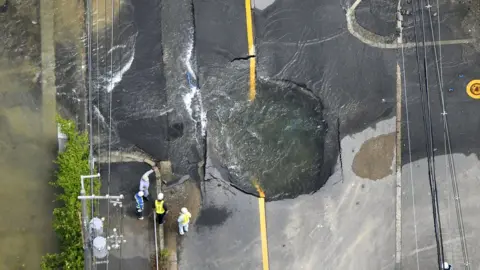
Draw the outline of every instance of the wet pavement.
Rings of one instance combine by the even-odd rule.
[[[345,137],[341,142],[343,161],[343,169],[338,165],[326,185],[314,194],[300,196],[296,198],[266,203],[266,212],[268,240],[269,269],[328,269],[393,269],[395,248],[395,200],[394,193],[395,177],[392,173],[374,181],[356,176],[351,169],[355,159],[368,139],[395,132],[395,119],[390,119],[379,122],[375,126],[360,133]],[[191,269],[193,264],[199,269],[224,269],[228,265],[238,265],[240,269],[261,269],[262,257],[258,199],[240,192],[220,180],[214,178],[207,181],[203,187],[204,197],[203,212],[216,210],[217,216],[211,217],[207,228],[201,216],[196,221],[193,231],[183,240],[180,258],[180,269]],[[392,143],[390,148],[384,150],[391,153],[395,150]],[[391,158],[389,168],[395,164],[395,160]],[[205,250],[207,255],[202,255]]]
[[[150,256],[155,254],[155,247],[153,226],[152,207],[153,199],[145,203],[144,220],[138,220],[135,214],[135,205],[134,194],[138,192],[139,182],[142,175],[151,168],[146,163],[119,163],[111,164],[110,171],[110,182],[108,164],[101,164],[100,171],[102,182],[101,194],[119,195],[123,193],[124,197],[122,208],[111,205],[109,209],[106,201],[102,201],[99,206],[100,216],[105,217],[104,228],[105,235],[113,235],[113,228],[116,228],[118,233],[123,235],[126,242],[121,245],[120,249],[110,251],[108,259],[109,262],[108,269],[151,269]],[[150,174],[150,196],[154,196],[156,190],[154,176]],[[106,269],[104,263],[97,268],[100,269]]]
[[[93,1],[97,11],[93,43],[93,90],[95,150],[99,156],[107,150],[110,138],[112,150],[142,151],[157,160],[171,160],[174,173],[179,177],[187,174],[198,180],[198,166],[206,161],[206,182],[200,182],[203,204],[190,231],[180,242],[180,269],[224,269],[235,265],[239,269],[261,269],[262,255],[258,198],[243,192],[257,194],[252,181],[259,180],[267,195],[266,214],[271,269],[393,269],[395,261],[395,117],[397,84],[401,79],[406,88],[402,106],[402,181],[404,205],[402,209],[403,243],[402,262],[404,269],[431,269],[436,261],[425,164],[425,143],[415,49],[380,49],[369,46],[350,33],[345,13],[351,2],[325,1],[264,1],[253,13],[256,50],[257,97],[253,102],[248,101],[249,70],[244,2],[239,1],[146,1],[123,2],[111,20],[110,8]],[[40,192],[36,212],[45,214],[33,216],[22,214],[31,210],[28,204],[1,231],[19,251],[9,248],[1,258],[17,258],[4,263],[6,268],[35,265],[48,246],[40,244],[48,234],[37,234],[36,230],[48,231],[51,205],[47,182],[50,176],[51,142],[40,137],[38,84],[39,59],[38,46],[20,46],[13,42],[3,49],[0,64],[5,83],[1,89],[0,132],[2,155],[0,169],[23,183],[21,193]],[[477,205],[475,195],[479,148],[474,135],[479,133],[478,104],[465,94],[465,85],[478,74],[479,53],[468,44],[442,46],[442,80],[456,162],[472,266],[477,267],[475,236],[479,231],[476,220]],[[113,164],[109,193],[121,192],[126,194],[124,213],[117,209],[110,213],[110,227],[121,227],[127,241],[121,251],[111,251],[111,267],[147,269],[153,237],[149,218],[141,222],[132,217],[133,197],[141,174],[149,168],[146,164]],[[70,11],[56,13],[56,25],[64,26],[55,37],[57,90],[61,112],[84,124],[83,46],[79,42],[82,31],[72,28],[82,17],[80,7],[67,1],[58,5]],[[376,0],[360,1],[354,13],[360,26],[377,35],[396,36],[396,7]],[[458,245],[451,187],[442,162],[437,163],[447,258],[457,266],[463,261]],[[473,35],[463,17],[468,13],[468,3],[440,2],[439,14],[442,24],[442,39],[466,39]],[[443,127],[438,89],[436,57],[441,53],[429,46],[427,52],[432,98],[432,125],[438,160],[445,153]],[[412,43],[413,17],[405,16],[404,40]],[[29,16],[22,19],[31,29],[20,29],[18,34],[39,33]],[[38,255],[23,259],[19,250],[34,248],[28,253]],[[18,190],[18,185],[5,178],[5,186]],[[17,230],[19,222],[37,226]],[[415,179],[415,204],[410,178]],[[104,193],[109,179],[102,178]],[[12,237],[21,233],[33,238]],[[402,70],[399,78],[396,73],[397,64]],[[99,210],[105,215],[105,204]],[[112,122],[111,138],[108,130]]]
[[[429,191],[426,159],[421,159],[403,167],[402,185],[404,186],[402,215],[403,219],[402,227],[403,232],[402,237],[403,249],[402,256],[402,265],[404,269],[433,269],[437,261],[435,237],[433,230],[433,223],[431,201]],[[479,247],[477,239],[480,232],[480,227],[478,223],[479,215],[478,194],[478,173],[480,169],[478,157],[474,155],[453,154],[457,176],[460,202],[463,215],[463,222],[465,230],[465,238],[470,265],[470,269],[478,269],[480,264]],[[460,236],[451,177],[448,172],[448,163],[445,156],[436,156],[436,166],[439,203],[440,207],[444,253],[445,260],[455,267],[461,269],[465,266]]]
[[[306,2],[299,6],[289,1],[277,1],[262,11],[254,10],[254,17],[257,72],[257,99],[250,105],[248,101],[248,62],[240,60],[229,62],[236,57],[244,57],[247,53],[244,33],[245,17],[240,15],[244,11],[232,4],[231,9],[225,10],[213,0],[196,9],[196,34],[203,39],[197,41],[198,65],[201,76],[205,77],[202,89],[208,118],[207,135],[207,154],[215,168],[224,172],[223,177],[246,192],[257,192],[251,183],[252,179],[258,178],[268,198],[293,197],[318,190],[332,173],[338,156],[339,138],[356,131],[362,130],[377,121],[391,116],[394,108],[395,71],[396,51],[379,51],[362,43],[348,33],[344,12],[338,2]],[[223,40],[218,40],[215,46],[208,45],[216,36],[211,33],[223,32]],[[212,19],[200,11],[208,8],[217,19]],[[224,16],[230,18],[228,24],[216,25]],[[279,106],[282,96],[288,104]],[[229,104],[226,108],[217,106],[218,103]],[[242,49],[238,44],[245,44]]]
[[[334,174],[330,177],[326,185],[313,195],[304,195],[291,200],[278,201],[267,203],[267,222],[269,246],[270,264],[271,269],[316,269],[320,267],[324,269],[394,269],[395,237],[395,201],[394,192],[395,178],[394,173],[387,174],[380,178],[374,179],[363,178],[355,174],[352,169],[356,159],[361,153],[361,147],[366,146],[369,139],[392,133],[395,128],[395,122],[392,118],[387,120],[378,122],[375,126],[342,139],[343,170],[338,167]],[[385,153],[395,153],[394,145],[385,149]],[[395,160],[390,158],[389,167],[394,167]]]
[[[52,178],[54,167],[52,162],[55,158],[56,144],[55,127],[50,131],[45,124],[55,120],[43,118],[42,112],[55,110],[48,106],[48,102],[42,103],[40,73],[41,68],[40,55],[40,35],[38,2],[10,1],[9,8],[0,14],[0,79],[2,83],[0,90],[0,171],[2,175],[0,182],[2,186],[0,193],[0,211],[3,217],[0,227],[1,242],[0,249],[0,269],[39,269],[41,257],[46,253],[54,251],[56,247],[54,234],[52,228],[53,189],[47,184]]]
[[[190,226],[189,231],[184,237],[180,237],[179,244],[181,252],[179,256],[179,269],[227,269],[235,265],[235,269],[261,269],[262,264],[260,247],[258,207],[257,198],[243,193],[213,178],[204,184],[202,198],[202,209],[194,224]]]
[[[174,2],[165,1],[162,6],[186,16],[175,16],[154,3],[138,2],[126,5],[115,28],[113,70],[109,71],[108,57],[100,59],[98,113],[99,150],[105,151],[109,113],[108,92],[112,91],[113,148],[143,151],[158,159],[172,159],[173,171],[179,176],[189,173],[193,178],[198,161],[206,160],[206,183],[201,183],[203,204],[195,223],[187,236],[180,240],[179,269],[223,269],[234,264],[241,269],[260,268],[262,263],[258,199],[242,192],[257,193],[251,181],[257,178],[270,200],[289,197],[293,199],[268,202],[266,208],[270,263],[272,269],[315,269],[319,265],[326,269],[393,269],[395,262],[395,117],[397,84],[405,74],[409,108],[410,150],[406,148],[406,101],[402,105],[402,164],[412,161],[422,162],[425,156],[418,87],[415,52],[411,47],[401,55],[400,50],[375,48],[350,35],[344,9],[353,3],[307,1],[301,5],[284,1],[263,3],[263,9],[254,11],[257,75],[257,98],[252,104],[248,100],[249,71],[244,6],[242,2],[193,1],[194,8],[189,10],[187,1]],[[455,108],[462,104],[462,110],[451,111],[454,152],[472,153],[477,151],[473,135],[477,126],[461,120],[463,115],[475,115],[476,109],[463,90],[449,92],[447,103]],[[466,45],[443,46],[445,88],[461,89],[475,73],[476,52]],[[362,1],[355,13],[359,25],[378,35],[391,35],[388,39],[395,40],[396,7],[375,1]],[[442,125],[437,102],[433,105],[437,118],[433,118],[436,144],[443,142]],[[418,246],[427,249],[431,244],[431,223],[420,219],[424,235]],[[406,230],[411,225],[409,204],[405,202],[402,223]],[[403,256],[406,268],[410,263],[411,242],[405,239]],[[454,32],[461,18],[450,18],[442,23]],[[405,40],[411,42],[411,18],[405,23]],[[431,82],[434,88],[435,65],[430,59]],[[202,114],[206,113],[206,138],[197,132],[205,127]],[[465,34],[453,36],[445,29],[446,38],[469,38]],[[419,208],[428,208],[427,200],[418,200]],[[113,49],[106,37],[103,51]],[[446,13],[458,9],[445,4]],[[433,50],[428,48],[429,58],[434,59]],[[401,67],[400,78],[396,73],[397,64]],[[428,193],[421,184],[418,192]],[[431,254],[424,259],[429,267]],[[207,152],[202,152],[205,138]],[[158,45],[163,38],[163,51]],[[117,78],[112,88],[111,77]],[[195,25],[193,41],[191,25]]]
[[[164,91],[165,83],[162,59],[160,21],[159,22],[160,2],[142,1],[122,2],[121,7],[114,13],[115,19],[112,24],[105,25],[103,21],[105,16],[101,12],[93,18],[95,32],[92,37],[92,69],[94,90],[92,91],[93,107],[94,136],[97,138],[95,147],[97,152],[104,153],[108,150],[109,136],[112,149],[129,149],[146,152],[151,156],[163,160],[167,158],[167,132],[164,128],[167,124],[166,96]],[[111,17],[111,10],[107,7],[107,17]],[[108,134],[111,126],[112,132]]]
[[[271,269],[366,269],[393,269],[395,265],[395,241],[402,240],[402,269],[416,269],[415,254],[419,254],[419,269],[434,269],[436,261],[429,191],[425,163],[425,143],[415,49],[404,49],[403,58],[400,50],[372,48],[348,33],[343,7],[352,5],[325,2],[321,4],[306,2],[300,5],[283,1],[262,1],[262,10],[255,10],[257,90],[260,94],[258,102],[262,103],[262,82],[277,82],[285,88],[292,84],[314,95],[313,99],[323,106],[322,115],[327,127],[323,147],[313,149],[323,153],[323,161],[330,165],[320,168],[329,172],[327,177],[314,178],[322,188],[312,195],[303,195],[290,200],[267,202],[267,225]],[[280,185],[287,177],[268,177],[269,155],[254,154],[256,168],[246,167],[245,154],[234,154],[253,145],[268,145],[267,137],[252,126],[258,113],[268,122],[271,111],[280,112],[267,105],[258,110],[245,102],[248,96],[248,62],[233,59],[246,56],[247,46],[241,32],[246,24],[238,3],[229,5],[229,10],[214,1],[197,4],[196,16],[199,70],[208,110],[207,143],[207,178],[219,181],[221,187],[206,185],[203,192],[236,194],[235,189],[231,187],[224,191],[223,183],[230,182],[251,193],[251,179],[260,174],[261,186]],[[479,154],[475,136],[480,125],[475,124],[478,104],[464,93],[466,84],[478,74],[478,52],[468,44],[442,46],[442,64],[443,90],[450,124],[453,153]],[[248,221],[236,223],[228,222],[210,226],[210,238],[198,232],[184,241],[181,270],[197,263],[204,269],[222,269],[223,260],[202,260],[194,255],[199,238],[215,247],[209,250],[210,258],[226,257],[227,261],[236,259],[224,254],[224,247],[234,245],[236,250],[256,250],[258,259],[262,251],[260,246],[237,240],[235,235],[222,239],[217,235],[242,228],[249,239],[254,235],[259,238],[259,225]],[[437,180],[442,193],[440,206],[445,235],[446,260],[455,261],[454,267],[462,267],[462,255],[456,230],[452,188],[443,163],[437,162]],[[477,247],[470,239],[480,228],[474,224],[476,208],[472,191],[476,177],[471,173],[479,168],[475,156],[470,156],[468,162],[459,155],[455,155],[459,180],[461,201],[466,201],[464,218],[469,249],[475,254]],[[396,8],[373,1],[362,2],[355,14],[360,25],[379,35],[396,34],[395,24]],[[404,88],[396,88],[399,82],[406,87],[407,96],[402,98],[401,185],[405,187],[401,194],[404,201],[401,224],[404,234],[399,240],[395,236],[395,141],[395,124],[396,94],[404,95]],[[436,68],[433,46],[426,51],[432,104],[432,122],[437,159],[444,159],[444,138]],[[464,24],[464,3],[452,4],[440,1],[442,40],[464,39],[471,38]],[[258,206],[244,202],[241,195],[231,197],[225,208],[248,207],[249,216],[259,211]],[[308,178],[293,178],[294,187],[287,188],[288,195],[318,190],[304,185]],[[421,197],[414,203],[422,218],[412,219],[410,177],[414,179],[416,194]],[[412,42],[412,19],[408,17],[404,27],[404,41]],[[250,111],[239,126],[229,127],[237,115]],[[277,146],[270,147],[279,151],[276,160],[280,162],[285,157],[294,165],[296,158],[289,159]],[[276,198],[282,191],[266,188],[267,197]],[[363,144],[373,148],[371,154],[357,154]],[[228,130],[244,130],[245,136],[231,136]],[[213,104],[233,104],[224,112]],[[418,241],[413,240],[412,224],[416,224]],[[214,24],[222,17],[229,17],[228,23]],[[433,40],[426,23],[426,41]],[[281,113],[273,118],[277,124],[285,115]],[[397,64],[401,68],[400,77],[395,74]],[[221,38],[206,29],[215,29],[213,33],[222,32]],[[409,176],[409,166],[415,166],[414,172]],[[476,257],[469,262],[477,268]],[[235,219],[237,210],[228,219]],[[279,91],[267,86],[268,91]],[[409,115],[406,119],[407,102]],[[311,14],[318,10],[317,17]],[[437,47],[437,58],[441,50]]]
[[[478,120],[478,100],[471,99],[466,93],[466,86],[470,80],[477,79],[480,71],[478,67],[479,54],[473,46],[464,44],[444,46],[430,47],[427,51],[419,50],[421,62],[426,52],[431,104],[432,125],[435,160],[435,171],[437,183],[444,252],[445,259],[456,268],[463,268],[465,264],[459,229],[462,223],[465,228],[466,245],[471,269],[478,269],[478,244],[473,240],[480,232],[477,215],[479,208],[475,192],[478,188],[478,177],[474,174],[479,168],[478,156],[480,152],[480,146],[474,135],[480,132]],[[403,203],[402,212],[402,237],[403,249],[402,266],[406,269],[428,269],[437,263],[437,254],[433,223],[430,189],[428,182],[428,166],[425,157],[427,139],[423,129],[422,112],[419,91],[416,57],[414,50],[405,50],[404,55],[406,88],[404,92],[403,116],[404,122],[403,128],[402,183],[403,188],[402,199]],[[471,38],[470,33],[462,31],[460,24],[462,17],[449,16],[445,14],[455,14],[465,8],[464,4],[450,5],[442,3],[441,8],[445,15],[441,16],[450,18],[441,24],[442,39]],[[444,124],[442,116],[443,112],[447,113],[449,132],[458,188],[458,198],[463,216],[459,224],[455,203],[455,191],[450,173],[452,166],[447,162],[448,154]],[[426,40],[432,40],[431,29],[427,27]],[[437,27],[434,28],[435,39],[438,39]],[[436,60],[441,58],[441,62],[436,65]],[[442,93],[445,106],[441,103]],[[409,121],[408,130],[405,122]],[[443,88],[438,87],[443,83]]]

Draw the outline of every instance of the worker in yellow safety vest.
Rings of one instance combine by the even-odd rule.
[[[187,208],[183,207],[181,210],[181,212],[179,217],[177,221],[178,221],[179,227],[179,233],[180,235],[184,235],[184,233],[188,232],[189,224],[191,218],[191,214],[189,212]]]
[[[162,193],[158,193],[157,199],[154,204],[153,207],[155,210],[157,218],[157,222],[158,220],[159,224],[163,224],[164,222],[164,218],[168,211],[168,209],[165,203],[164,198],[164,194]]]

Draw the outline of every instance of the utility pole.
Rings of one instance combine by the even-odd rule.
[[[86,200],[81,200],[82,208],[82,224],[84,240],[84,266],[86,270],[87,270],[91,269],[92,261],[90,246],[90,235],[88,227],[89,217],[88,219],[87,205]],[[99,178],[101,174],[97,173],[96,175],[81,175],[81,188],[80,195],[85,197],[86,193],[84,182],[85,179],[90,179]]]
[[[87,200],[93,201],[96,200],[107,200],[115,206],[123,207],[122,202],[124,195],[116,195],[112,196],[108,194],[104,196],[92,194],[87,196],[84,183],[85,179],[92,179],[91,183],[93,184],[93,178],[101,178],[99,173],[93,175],[81,175],[81,189],[79,199],[81,200],[82,208],[82,224],[84,240],[84,257],[85,269],[89,270],[97,264],[101,264],[105,263],[108,264],[108,251],[111,249],[119,249],[122,243],[126,242],[121,234],[118,234],[117,229],[113,227],[113,234],[104,238],[103,225],[104,218],[93,217],[89,218],[87,207]]]

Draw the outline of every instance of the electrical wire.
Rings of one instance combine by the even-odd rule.
[[[120,227],[119,234],[123,236],[123,233],[124,232],[123,227],[123,219],[124,215],[123,210],[123,204],[119,204],[121,205],[120,214]],[[122,263],[123,263],[122,253],[123,255],[122,248],[123,244],[120,244],[119,251],[119,269],[121,270],[123,267]],[[118,17],[118,22],[121,26],[121,15],[120,10],[117,15]],[[120,55],[124,56],[123,55],[123,47],[120,47]],[[120,9],[120,3],[119,5],[119,11]],[[122,236],[122,241],[123,239],[123,237]],[[113,18],[112,21],[113,23]],[[113,3],[113,0],[112,1]],[[112,90],[113,92],[113,89]]]
[[[94,168],[93,155],[93,115],[92,92],[92,57],[91,59],[92,47],[91,35],[92,29],[91,6],[91,0],[87,0],[87,53],[88,85],[88,96],[89,126],[89,159],[90,175],[93,175]],[[91,194],[94,194],[93,184],[94,182],[94,178],[90,178],[90,184]],[[92,201],[91,206],[91,213],[93,217],[94,211],[94,205]]]
[[[411,184],[412,194],[413,218],[414,233],[415,241],[415,250],[419,250],[418,245],[418,236],[417,227],[416,214],[415,191],[413,178],[413,172],[411,144],[411,139],[410,122],[409,113],[408,96],[406,84],[406,77],[405,72],[406,74],[405,63],[404,50],[403,41],[401,44],[402,67],[403,71],[403,86],[405,105],[406,122],[407,128],[407,138],[409,157],[410,171],[409,175],[409,179]],[[417,270],[420,270],[419,258],[419,254],[417,251],[415,254],[416,258]]]
[[[111,141],[112,135],[112,108],[113,76],[114,76],[113,71],[113,59],[114,37],[114,26],[115,28],[114,19],[114,9],[115,3],[114,5],[114,0],[111,0],[111,41],[110,46],[112,51],[110,55],[110,82],[109,80],[111,92],[110,90],[109,95],[109,117],[108,140],[108,171],[107,190],[107,194],[110,195],[111,171],[111,149],[112,139]],[[107,240],[109,235],[110,227],[110,201],[107,201]],[[109,255],[107,255],[106,269],[109,270],[109,261],[108,259]]]
[[[94,170],[93,149],[93,119],[92,84],[92,36],[91,38],[92,30],[92,19],[91,15],[92,13],[91,0],[87,0],[86,5],[87,5],[86,9],[87,17],[86,21],[87,27],[87,77],[88,85],[87,83],[88,99],[88,118],[89,142],[89,163],[90,175],[93,175]],[[89,250],[91,258],[90,262],[93,264],[85,267],[89,267],[91,269],[95,269],[95,258],[93,255],[92,250]],[[94,194],[94,178],[90,178],[90,190],[91,194]],[[94,215],[94,201],[91,201],[90,208],[91,214],[92,219]],[[91,239],[90,231],[87,227],[87,232],[85,232],[88,236],[89,239]]]
[[[425,43],[425,30],[423,10],[420,5],[420,1],[416,0],[417,8],[421,10],[423,45],[424,52],[423,65],[423,79],[420,70],[421,68],[419,52],[419,46],[417,28],[417,16],[412,1],[412,13],[414,17],[414,29],[416,58],[420,92],[421,92],[421,98],[422,116],[425,136],[426,138],[426,143],[425,147],[427,155],[429,183],[432,203],[432,211],[434,226],[434,230],[437,249],[438,265],[439,269],[441,269],[444,261],[443,246],[443,241],[441,233],[441,226],[438,203],[438,198],[435,173],[435,166],[434,147],[433,132],[431,120],[431,112],[429,90],[427,57]]]
[[[96,3],[96,14],[95,18],[96,32],[96,48],[95,52],[96,56],[96,77],[95,79],[96,83],[96,87],[95,88],[97,92],[97,110],[100,111],[100,105],[101,107],[100,98],[100,82],[99,84],[100,78],[100,67],[99,69],[100,64],[99,41],[99,17],[98,13],[99,7],[99,1],[97,0]],[[99,173],[101,170],[100,158],[101,154],[101,143],[100,122],[100,118],[98,114],[97,117],[97,141],[98,139],[97,148],[97,169]],[[98,210],[98,213],[100,213],[100,202],[101,201],[97,200],[97,204],[96,206]]]
[[[113,90],[112,89],[109,93],[109,120],[108,141],[108,180],[107,193],[110,194],[111,171],[111,151],[112,123],[112,94]],[[114,0],[111,0],[112,9],[111,28],[111,42],[110,46],[112,50],[113,51],[114,43]],[[110,60],[110,89],[112,88],[113,84],[113,52],[110,55],[111,55]]]
[[[158,248],[157,231],[157,227],[156,214],[154,211],[153,216],[154,235],[155,247],[155,254],[156,270],[160,269],[159,268]]]
[[[124,211],[123,204],[121,204],[120,215],[121,215],[120,220],[120,234],[123,236],[124,234],[123,220],[124,216]],[[124,245],[120,245],[119,255],[120,261],[119,269],[122,270],[122,246]],[[123,237],[122,238],[123,241]]]
[[[454,161],[451,148],[451,142],[447,116],[448,114],[446,108],[444,95],[443,91],[444,87],[443,80],[443,70],[442,63],[441,46],[440,42],[438,44],[439,49],[438,50],[440,58],[438,57],[435,42],[435,37],[432,17],[430,0],[426,0],[427,2],[431,33],[434,44],[433,48],[434,50],[435,62],[437,69],[437,80],[439,87],[439,97],[442,108],[442,118],[445,142],[445,154],[447,158],[447,162],[446,166],[448,167],[453,190],[457,220],[457,224],[459,232],[465,269],[469,270],[469,265],[468,250],[466,240],[460,197],[458,189],[458,184],[456,176]],[[440,20],[439,16],[437,16],[438,40],[440,41],[441,33]],[[440,8],[439,1],[437,0],[437,5],[438,13],[440,13]]]

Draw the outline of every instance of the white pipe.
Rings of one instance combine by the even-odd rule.
[[[89,195],[85,196],[78,196],[78,199],[82,200],[89,199],[123,199],[124,197],[123,195],[115,196],[106,195],[106,196]]]
[[[98,173],[94,175],[81,175],[81,194],[85,194],[86,193],[85,190],[84,183],[84,179],[94,178],[96,177],[100,177],[100,173]]]
[[[158,251],[158,247],[157,232],[156,215],[155,211],[153,214],[154,220],[154,230],[155,246],[155,251],[156,257],[155,255],[156,261],[156,270],[160,269],[159,268],[159,264]]]
[[[83,180],[84,179],[91,178],[100,177],[100,173],[98,173],[94,175],[81,175],[81,179]]]

